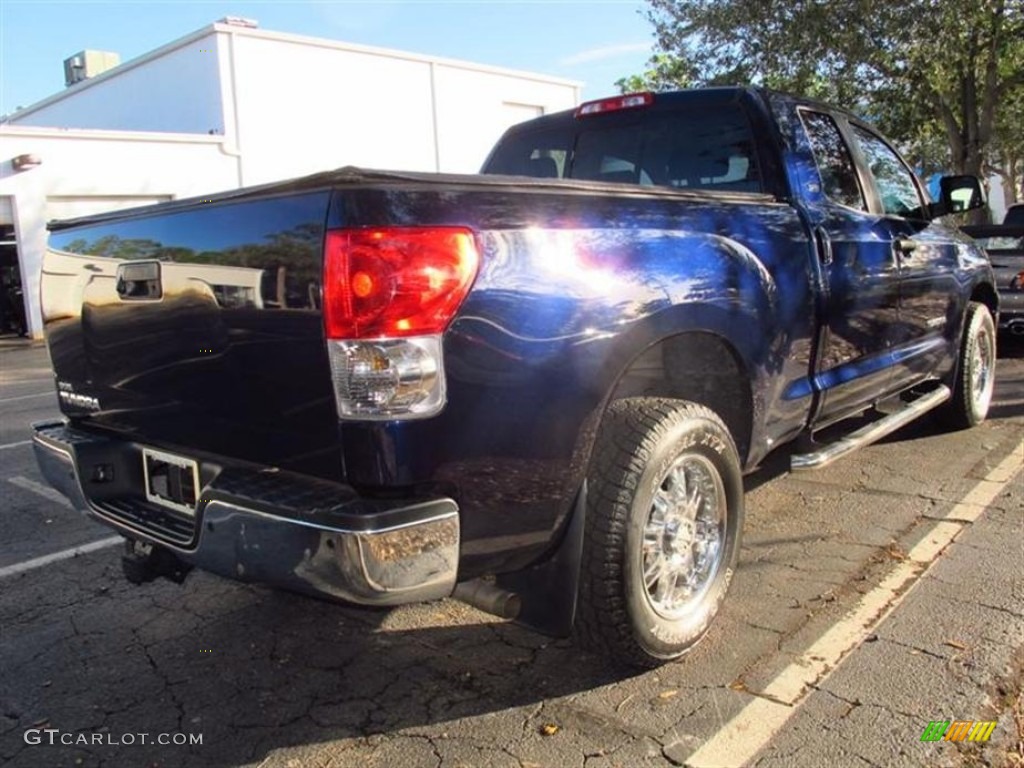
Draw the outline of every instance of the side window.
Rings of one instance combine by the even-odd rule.
[[[810,140],[812,150],[822,183],[822,192],[832,201],[848,207],[866,211],[867,206],[859,184],[853,160],[837,126],[831,117],[822,113],[802,110],[800,114],[803,125]]]
[[[923,204],[912,174],[899,157],[884,141],[874,134],[855,126],[853,130],[857,142],[866,159],[879,191],[883,208],[886,214],[907,217],[921,216]]]

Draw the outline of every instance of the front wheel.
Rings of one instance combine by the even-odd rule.
[[[655,666],[683,655],[705,635],[725,596],[737,561],[744,507],[740,462],[733,440],[720,418],[706,407],[682,401],[648,398],[631,398],[613,402],[604,417],[588,475],[588,495],[582,566],[575,629],[576,637],[583,647],[637,666]]]
[[[959,354],[957,373],[951,401],[946,405],[941,414],[945,423],[954,429],[965,429],[979,424],[986,418],[993,394],[996,362],[996,331],[991,312],[983,303],[971,302],[968,306]]]

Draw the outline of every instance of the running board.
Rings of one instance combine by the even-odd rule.
[[[875,442],[950,399],[952,391],[943,384],[933,391],[913,401],[900,410],[882,418],[814,452],[791,455],[791,471],[805,471],[819,469],[858,449]]]

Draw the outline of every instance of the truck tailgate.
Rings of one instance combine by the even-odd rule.
[[[339,479],[341,460],[329,367],[324,346],[320,302],[323,230],[330,194],[327,189],[190,204],[172,203],[108,217],[103,216],[52,225],[42,278],[43,317],[62,411],[81,425],[116,432],[139,443],[203,452]]]

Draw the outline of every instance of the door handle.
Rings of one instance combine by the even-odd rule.
[[[827,266],[833,263],[833,253],[832,244],[828,234],[823,227],[817,226],[814,230],[814,236],[817,243],[819,258],[822,264]]]
[[[894,247],[898,254],[906,256],[911,256],[918,246],[918,243],[912,239],[904,238],[899,238],[894,241]]]

